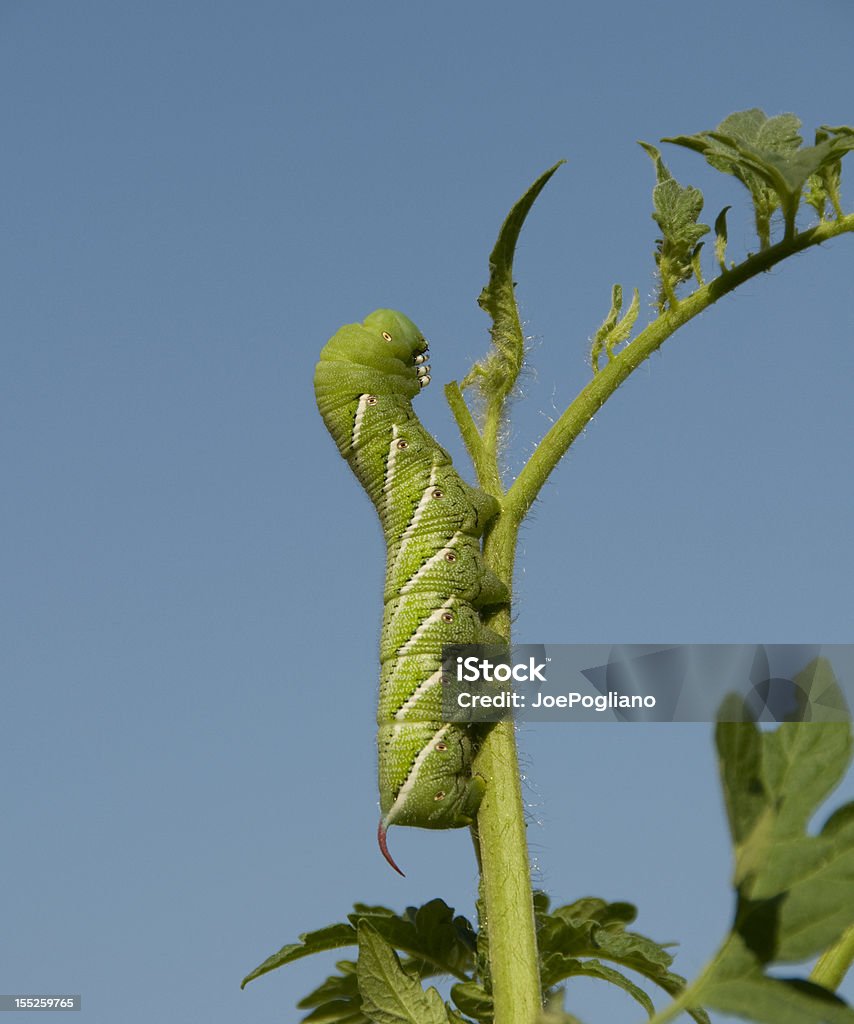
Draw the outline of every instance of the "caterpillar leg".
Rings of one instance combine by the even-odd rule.
[[[510,596],[507,586],[492,570],[481,564],[480,569],[479,581],[480,588],[478,594],[471,600],[474,606],[479,608],[494,605],[503,604],[509,602]]]

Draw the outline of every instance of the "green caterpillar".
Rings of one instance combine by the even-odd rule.
[[[444,829],[472,824],[485,787],[482,779],[471,772],[472,740],[468,727],[442,722],[441,652],[443,644],[504,644],[504,639],[482,624],[477,609],[507,601],[507,587],[484,565],[479,539],[500,508],[495,498],[466,484],[454,469],[449,455],[421,425],[410,402],[430,380],[426,341],[416,326],[403,314],[380,308],[359,324],[344,325],[322,349],[314,380],[317,404],[328,430],[377,509],[388,546],[380,654],[381,669],[378,714],[378,770],[381,813],[377,836],[383,855],[401,875],[387,848],[386,833],[391,824]]]

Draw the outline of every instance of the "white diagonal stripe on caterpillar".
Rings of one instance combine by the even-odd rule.
[[[426,561],[422,565],[416,572],[399,590],[400,595],[408,593],[421,577],[439,562],[443,561],[447,553],[456,547],[463,536],[462,531],[457,531],[448,542]]]
[[[363,421],[367,407],[367,401],[371,396],[366,393],[360,395],[358,405],[356,410],[350,444],[350,450],[353,451],[358,447]]]
[[[404,717],[421,696],[436,685],[441,683],[443,673],[441,667],[421,683],[394,714],[395,723],[402,723],[406,721]]]
[[[429,628],[442,620],[443,614],[455,607],[459,600],[455,595],[451,595],[441,606],[433,611],[418,627],[402,647],[395,652],[395,657],[401,657],[407,654],[409,647],[417,644],[424,634]],[[390,629],[393,628],[390,624]]]
[[[433,499],[433,492],[436,488],[438,464],[434,461],[432,466],[428,483],[413,513],[411,520],[400,536],[400,541],[393,561],[388,568],[388,576],[394,576],[397,570],[398,565],[419,526],[425,511]]]
[[[410,541],[420,525],[420,521],[423,517],[425,511],[434,499],[432,493],[436,490],[437,480],[438,463],[434,460],[432,465],[428,483],[413,513],[411,520],[401,535],[401,546],[405,546]]]
[[[394,477],[397,455],[400,450],[397,445],[399,435],[398,428],[396,423],[392,423],[392,438],[389,446],[388,457],[385,468],[383,487],[383,493],[388,496],[394,484]]]

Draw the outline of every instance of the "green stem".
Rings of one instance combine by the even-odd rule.
[[[480,897],[483,914],[478,926],[487,930],[495,1024],[534,1024],[540,1017],[542,1002],[524,809],[513,721],[496,724],[486,733],[474,760],[473,771],[486,781],[487,787],[472,834],[480,876]],[[448,384],[445,393],[477,473],[479,484],[500,499],[503,491],[497,462],[498,428],[503,400],[487,403],[483,436],[478,430],[457,384]],[[484,554],[487,562],[511,589],[518,527],[510,518],[502,515],[484,540]],[[510,640],[510,607],[504,606],[487,619],[487,624]]]
[[[854,959],[854,926],[850,926],[843,934],[839,941],[819,958],[811,973],[810,978],[813,982],[831,990],[835,990],[843,980]]]
[[[653,321],[591,380],[548,432],[507,493],[505,500],[505,514],[519,524],[551,472],[572,443],[603,404],[633,371],[653,353],[680,327],[745,281],[769,269],[787,257],[846,232],[854,232],[854,213],[836,220],[825,222],[757,253],[698,289]]]
[[[475,762],[475,771],[486,778],[488,786],[478,817],[482,859],[481,892],[485,915],[479,926],[488,928],[495,1024],[535,1024],[541,1011],[540,982],[526,835],[513,722],[496,724],[485,739]]]
[[[481,898],[485,913],[479,926],[488,928],[495,1024],[534,1024],[541,1012],[542,1004],[524,809],[513,721],[506,721],[492,726],[475,758],[474,771],[487,781],[487,790],[479,811],[477,824],[481,862]],[[489,565],[506,581],[511,582],[517,531],[515,525],[506,517],[502,517],[485,542],[485,554]],[[491,617],[488,624],[510,638],[510,609],[503,608]]]
[[[495,459],[490,453],[466,403],[458,383],[454,381],[445,385],[444,393],[476,472],[478,480],[484,488],[492,494],[499,495],[502,489]]]

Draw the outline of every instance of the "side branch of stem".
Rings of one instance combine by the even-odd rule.
[[[854,232],[854,213],[841,218],[822,222],[815,227],[750,256],[741,263],[701,287],[666,311],[642,331],[589,382],[544,437],[506,495],[504,512],[519,523],[536,498],[549,475],[570,446],[604,403],[637,367],[651,355],[680,327],[747,280],[769,269],[787,257],[846,232]]]

